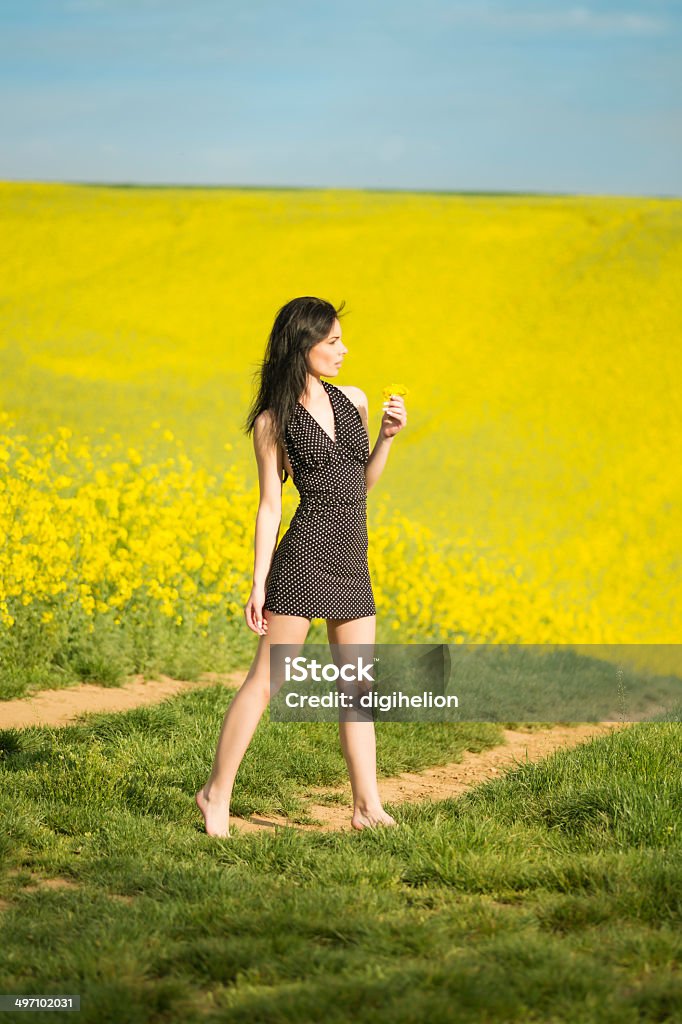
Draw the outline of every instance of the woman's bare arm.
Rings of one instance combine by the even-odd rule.
[[[405,425],[407,421],[407,416],[402,396],[396,396],[388,402],[383,415],[378,437],[365,468],[366,491],[368,492],[378,481],[385,467],[394,437]],[[368,400],[366,394],[358,387],[348,387],[349,396],[358,409],[365,429],[369,438],[369,423]]]
[[[281,447],[275,444],[269,433],[269,413],[260,413],[254,424],[254,446],[258,470],[260,495],[254,534],[254,565],[251,595],[245,609],[247,623],[252,630],[261,633],[267,631],[267,622],[263,621],[262,608],[265,597],[265,583],[276,548],[282,516],[282,473],[283,463]]]

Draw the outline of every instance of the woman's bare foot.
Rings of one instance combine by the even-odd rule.
[[[195,794],[195,800],[204,817],[206,832],[209,836],[229,837],[229,798],[224,797],[220,800],[215,792],[210,798],[205,794],[205,786]]]
[[[367,808],[363,809],[356,807],[353,814],[351,822],[352,827],[359,830],[367,828],[372,828],[378,825],[385,826],[397,825],[396,820],[380,806],[376,810]]]

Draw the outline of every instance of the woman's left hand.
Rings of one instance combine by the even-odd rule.
[[[403,397],[398,395],[394,395],[383,404],[384,412],[381,425],[381,436],[388,439],[393,437],[407,424],[407,414]]]

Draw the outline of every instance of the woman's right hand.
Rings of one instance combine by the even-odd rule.
[[[263,606],[265,599],[265,588],[254,584],[244,609],[245,618],[247,624],[250,629],[259,635],[267,635],[267,630],[268,624],[263,615]]]

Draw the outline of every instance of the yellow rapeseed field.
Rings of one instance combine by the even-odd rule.
[[[370,565],[378,608],[378,639],[598,644],[675,644],[679,637],[682,526],[679,281],[682,277],[682,203],[673,200],[236,189],[121,188],[0,183],[2,283],[2,372],[0,385],[0,649],[17,658],[21,645],[37,643],[53,663],[76,628],[92,631],[105,619],[114,628],[160,616],[187,638],[209,636],[230,644],[250,588],[257,489],[251,441],[240,431],[274,312],[288,299],[305,293],[348,304],[342,324],[349,355],[338,383],[359,385],[369,396],[372,442],[377,438],[384,386],[398,380],[408,388],[409,427],[395,441],[385,475],[369,496]],[[290,480],[284,487],[284,531],[298,499]]]

